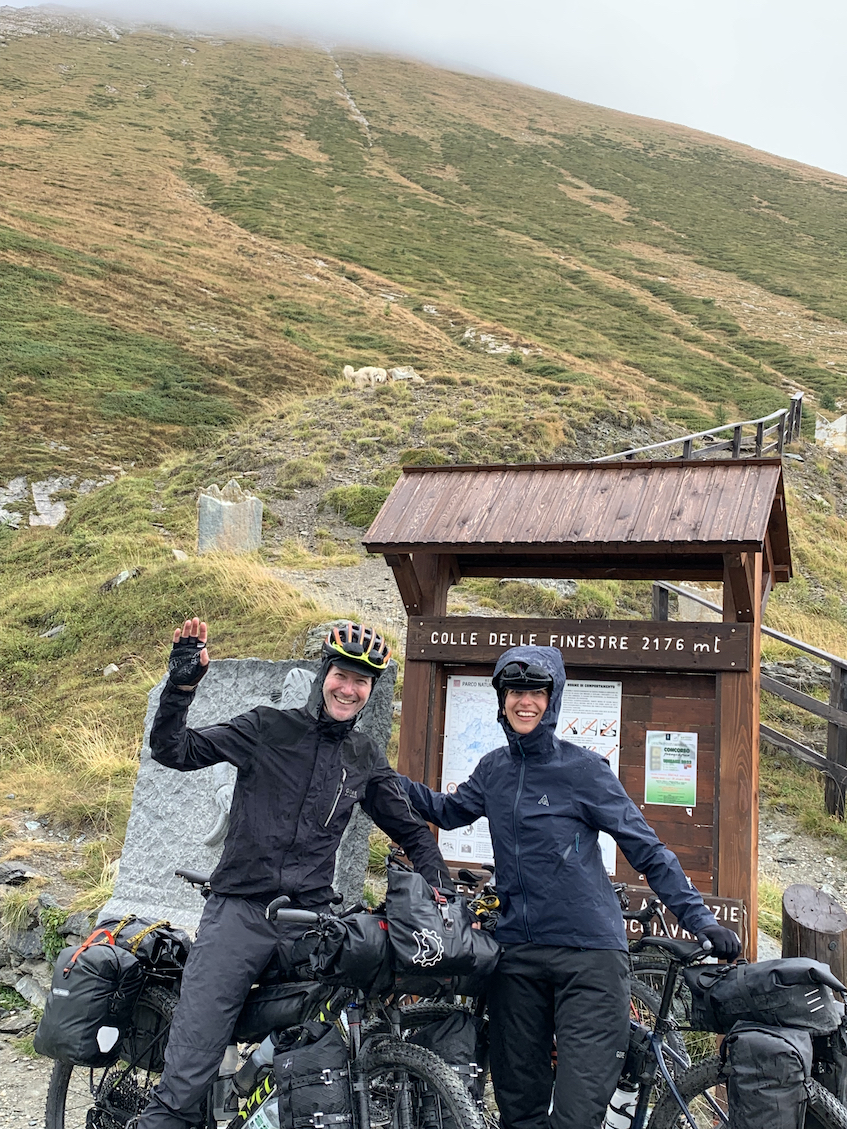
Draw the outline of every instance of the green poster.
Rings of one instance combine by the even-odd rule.
[[[645,803],[693,808],[696,804],[697,760],[697,733],[647,731],[646,739],[645,790]]]

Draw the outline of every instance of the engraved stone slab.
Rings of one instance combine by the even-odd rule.
[[[114,895],[100,913],[100,919],[134,913],[144,917],[165,918],[188,929],[196,929],[203,906],[201,895],[173,874],[180,867],[208,873],[216,866],[222,850],[235,775],[235,767],[225,764],[182,774],[152,761],[148,739],[165,678],[149,694],[140,766]],[[213,660],[207,675],[200,684],[188,713],[188,724],[196,728],[219,723],[259,705],[289,709],[306,703],[319,662],[302,660],[269,661],[252,658]],[[368,854],[368,838],[372,824],[357,805],[339,848],[334,884],[349,905],[361,897]],[[370,734],[384,752],[391,732],[393,687],[397,669],[394,662],[377,682],[356,727]]]

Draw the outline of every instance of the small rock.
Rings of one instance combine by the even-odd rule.
[[[45,1007],[47,1000],[47,993],[37,982],[34,977],[28,975],[20,978],[15,985],[15,990],[30,1004],[41,1009]]]
[[[39,829],[42,825],[37,821],[26,821],[24,825],[27,830],[34,831]]]
[[[101,585],[98,591],[105,593],[112,591],[122,584],[129,580],[139,576],[142,570],[137,567],[128,570],[124,570]]]
[[[775,832],[766,836],[766,841],[774,845],[779,845],[791,839],[791,835],[789,833],[781,832]]]
[[[38,877],[37,873],[17,863],[0,863],[0,884],[15,886],[21,885],[26,882],[34,878]]]
[[[172,548],[172,553],[175,560],[180,561],[184,561],[188,559],[188,554],[184,551],[176,548]]]
[[[13,1012],[6,1016],[0,1019],[0,1033],[12,1035],[21,1035],[35,1025],[35,1017],[31,1010],[27,1009],[19,1012]]]
[[[39,636],[39,638],[45,639],[49,639],[57,636],[64,632],[66,628],[66,624],[60,624],[55,626]]]
[[[11,792],[6,794],[6,799],[10,800],[14,800],[16,798],[16,794]]]
[[[120,667],[113,663],[110,663],[104,668],[103,673],[104,678],[108,678],[113,676],[119,673]]]
[[[828,883],[823,883],[820,888],[822,892],[827,894],[836,899],[839,897],[838,893],[832,885]]]

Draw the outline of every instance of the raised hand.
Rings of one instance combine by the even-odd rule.
[[[206,646],[208,633],[206,624],[195,617],[186,621],[181,629],[174,630],[172,650],[169,659],[169,679],[171,684],[182,690],[193,690],[204,676],[210,661]]]

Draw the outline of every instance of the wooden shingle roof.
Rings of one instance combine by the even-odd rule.
[[[695,556],[700,559],[730,552],[762,551],[768,538],[776,579],[789,579],[791,566],[781,462],[777,459],[726,460],[428,467],[406,467],[363,540],[368,552],[390,554],[430,552],[455,554],[464,573],[479,571],[462,566],[486,556],[542,555],[551,562],[624,555],[632,559]]]

